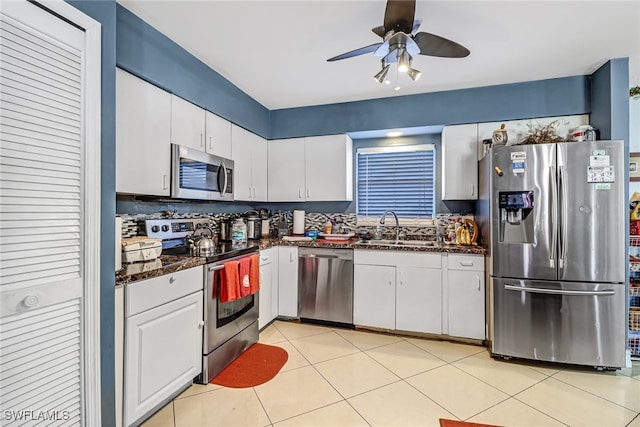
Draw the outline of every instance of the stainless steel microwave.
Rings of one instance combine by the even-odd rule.
[[[227,159],[198,150],[175,144],[171,144],[172,154],[172,165],[171,172],[172,176],[171,197],[187,199],[214,200],[233,201],[233,174],[234,164],[233,160]]]

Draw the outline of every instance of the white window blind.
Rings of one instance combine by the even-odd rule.
[[[408,218],[432,218],[435,210],[435,150],[432,144],[423,145],[367,148],[357,149],[357,217],[378,217],[386,210],[394,210],[399,217]]]

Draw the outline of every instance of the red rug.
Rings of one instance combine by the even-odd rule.
[[[281,369],[288,359],[288,353],[284,349],[274,346],[256,343],[239,356],[229,365],[215,377],[209,383],[234,388],[244,388],[256,386],[264,383],[272,379]]]
[[[455,420],[443,419],[439,419],[440,427],[499,427],[494,425],[484,424],[469,422]]]

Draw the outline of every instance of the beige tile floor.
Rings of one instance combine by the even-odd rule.
[[[211,385],[193,385],[147,421],[145,427],[168,426],[182,427],[217,426],[439,426],[439,417],[506,426],[627,426],[640,427],[640,365],[613,373],[553,364],[494,361],[483,347],[439,341],[333,328],[290,322],[276,321],[260,333],[260,342],[280,346],[288,352],[289,359],[279,374],[269,382],[252,388],[234,389]]]

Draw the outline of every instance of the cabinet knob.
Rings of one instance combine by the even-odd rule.
[[[204,321],[199,321],[198,324],[198,329],[202,329],[204,325]]]
[[[169,279],[169,283],[172,284],[176,281],[175,277],[171,276]]]

